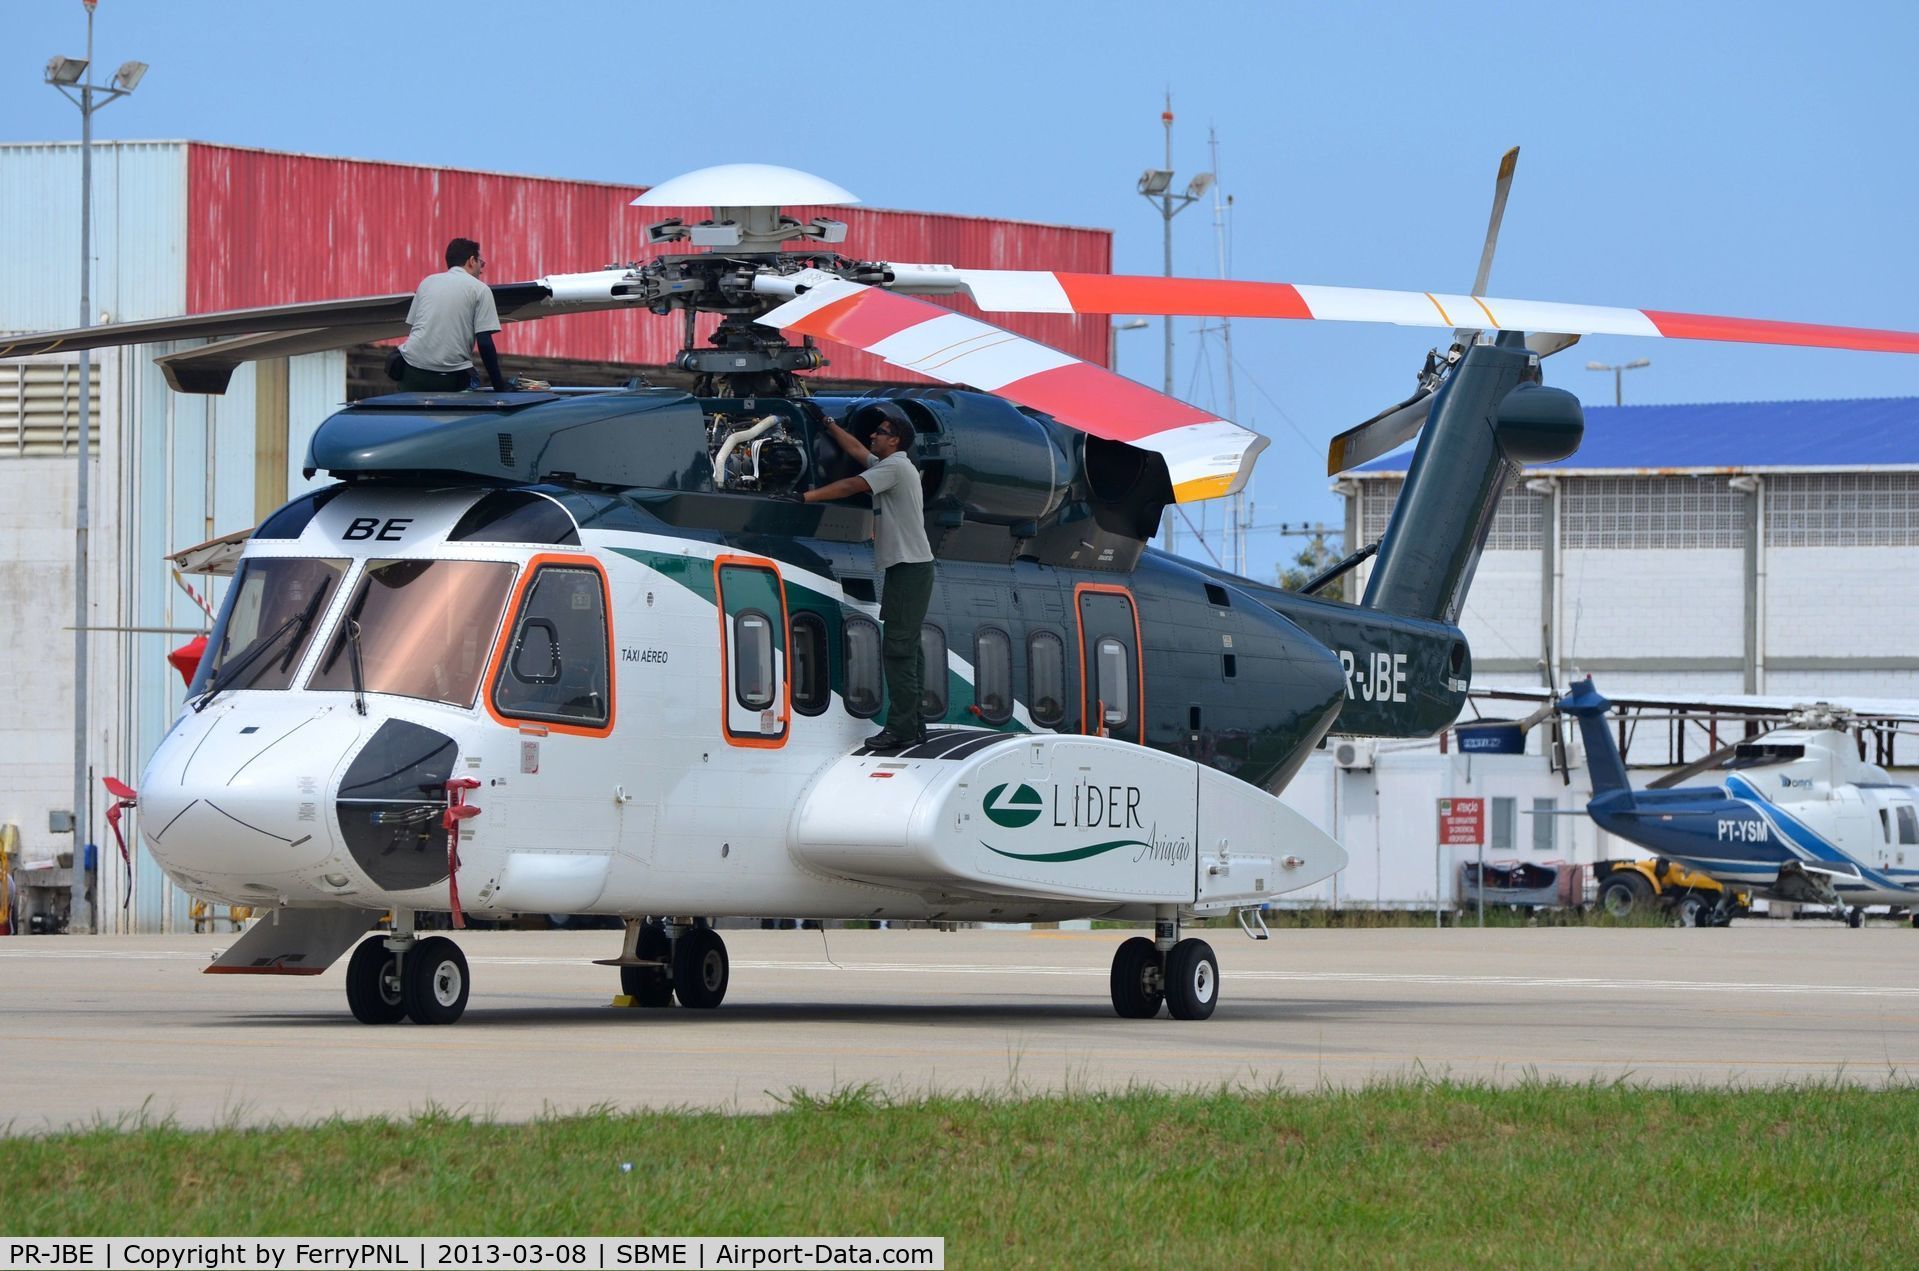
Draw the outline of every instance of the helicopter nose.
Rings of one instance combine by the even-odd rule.
[[[293,712],[239,707],[188,719],[156,754],[141,782],[141,828],[150,851],[164,868],[188,878],[207,875],[262,879],[313,868],[332,854],[334,843],[326,818],[325,790],[328,780],[362,736],[365,727],[356,715],[332,709]]]

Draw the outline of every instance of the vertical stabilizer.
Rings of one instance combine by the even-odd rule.
[[[1609,793],[1631,790],[1622,755],[1604,719],[1612,704],[1598,693],[1590,677],[1576,683],[1559,703],[1560,710],[1577,718],[1586,752],[1586,761],[1595,799]]]
[[[1574,453],[1583,435],[1583,412],[1572,394],[1540,385],[1538,358],[1524,347],[1521,333],[1505,332],[1492,344],[1473,344],[1436,394],[1405,483],[1382,540],[1363,603],[1368,608],[1456,624],[1502,491],[1524,463],[1551,462]]]

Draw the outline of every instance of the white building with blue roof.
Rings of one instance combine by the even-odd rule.
[[[1846,695],[1919,698],[1919,597],[1907,581],[1919,575],[1919,397],[1588,408],[1586,442],[1569,460],[1527,469],[1503,498],[1460,623],[1471,640],[1475,685],[1539,685],[1543,663],[1553,665],[1557,684],[1589,672],[1607,692],[1744,692],[1842,700]],[[1410,464],[1411,448],[1343,474],[1334,488],[1347,496],[1347,543],[1359,546],[1379,539]]]

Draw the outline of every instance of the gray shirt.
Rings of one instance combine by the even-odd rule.
[[[896,452],[884,460],[871,460],[862,476],[872,490],[876,516],[874,536],[876,564],[882,571],[894,564],[934,561],[925,531],[920,473],[904,452]]]
[[[491,288],[459,266],[423,279],[413,299],[406,319],[412,331],[400,351],[410,365],[424,371],[455,372],[472,367],[471,350],[478,333],[499,331],[501,326]]]

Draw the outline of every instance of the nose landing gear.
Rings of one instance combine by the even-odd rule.
[[[346,993],[353,1017],[365,1024],[392,1024],[405,1017],[426,1025],[455,1023],[465,1011],[470,991],[470,975],[464,954],[452,940],[437,936],[418,941],[409,933],[371,935],[356,948],[347,966]]]
[[[1143,1019],[1156,1016],[1163,1001],[1173,1019],[1202,1020],[1211,1016],[1218,1002],[1219,973],[1216,955],[1205,941],[1194,938],[1178,939],[1177,915],[1162,913],[1156,923],[1156,938],[1133,937],[1124,942],[1116,952],[1110,976],[1110,993],[1115,1010],[1122,1018]]]

